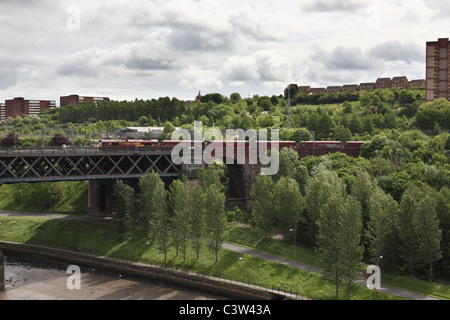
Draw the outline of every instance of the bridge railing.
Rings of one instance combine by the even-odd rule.
[[[153,148],[148,150],[134,149],[135,148],[113,149],[103,150],[97,147],[91,146],[86,147],[55,147],[33,148],[0,148],[0,155],[23,156],[32,155],[30,156],[41,155],[52,155],[50,154],[58,155],[71,154],[69,155],[98,154],[106,154],[104,153],[113,154],[133,154],[137,152],[159,153],[167,153],[168,151],[162,148]]]

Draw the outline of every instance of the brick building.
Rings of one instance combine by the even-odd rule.
[[[394,77],[392,80],[392,87],[398,88],[401,89],[407,88],[409,84],[409,81],[407,77],[405,76],[397,76],[399,77]]]
[[[37,115],[41,111],[56,107],[56,104],[54,100],[27,100],[21,97],[10,100],[6,100],[4,107],[4,117],[6,121],[9,117],[14,118],[18,116],[30,115]]]
[[[376,81],[376,89],[382,89],[391,88],[392,86],[392,79],[390,78],[378,78]]]
[[[436,41],[426,42],[426,101],[429,102],[439,98],[444,98],[450,101],[450,43],[449,38],[440,38]]]
[[[326,91],[329,93],[341,92],[342,90],[342,86],[328,86]]]
[[[359,86],[359,87],[361,91],[374,90],[376,89],[376,83],[374,82],[370,82],[368,83],[361,83]]]
[[[1,122],[6,120],[5,113],[5,105],[4,103],[0,103],[0,122]]]
[[[299,93],[305,94],[309,95],[311,92],[311,87],[309,86],[299,86],[298,89]]]
[[[88,101],[92,101],[96,103],[99,101],[107,101],[111,100],[107,97],[85,97],[77,95],[70,95],[68,96],[61,96],[60,99],[60,107],[65,107],[72,103],[75,104],[79,102]]]
[[[359,85],[355,84],[346,84],[348,85],[343,85],[342,90],[343,92],[352,91],[352,90],[354,91],[358,91],[359,89]]]

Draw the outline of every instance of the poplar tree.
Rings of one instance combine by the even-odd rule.
[[[115,209],[114,218],[119,224],[119,232],[124,231],[130,224],[133,225],[133,216],[135,213],[135,193],[134,189],[127,185],[121,180],[117,180],[113,187],[113,192],[115,197],[115,201],[114,205]]]
[[[173,215],[171,221],[173,235],[175,239],[176,245],[176,255],[178,256],[179,247],[180,247],[183,255],[183,260],[184,262],[186,257],[187,243],[187,239],[189,231],[191,226],[189,220],[189,203],[190,193],[189,186],[186,180],[176,180],[170,185],[169,202],[169,206],[171,210]]]
[[[152,203],[153,214],[153,218],[151,222],[151,228],[154,233],[156,239],[160,246],[161,251],[163,251],[164,255],[164,263],[166,263],[169,238],[170,216],[169,218],[167,203],[167,191],[165,190],[165,186],[162,179],[157,180],[152,193],[150,200]]]
[[[226,232],[227,228],[227,218],[225,210],[225,197],[224,193],[220,190],[221,186],[214,184],[204,191],[207,200],[206,207],[206,229],[208,237],[207,240],[210,247],[214,250],[216,259],[215,261],[218,262],[218,253],[225,239]]]
[[[350,196],[348,196],[344,204],[342,214],[340,217],[340,223],[338,226],[340,230],[339,237],[339,245],[342,253],[340,257],[342,272],[342,279],[347,283],[348,291],[348,299],[351,299],[352,291],[355,281],[363,269],[363,265],[362,261],[364,248],[361,244],[361,238],[363,230],[361,215],[361,205],[357,200]]]
[[[442,233],[439,227],[439,220],[436,211],[436,203],[434,199],[427,195],[425,195],[419,202],[417,206],[417,213],[413,218],[413,222],[417,229],[418,240],[417,253],[417,257],[420,265],[425,267],[425,270],[429,277],[430,282],[433,275],[433,267],[442,256],[440,242],[442,239]]]
[[[289,177],[281,177],[279,181],[274,185],[273,200],[278,225],[286,238],[291,235],[290,229],[297,229],[297,225],[300,221],[304,204],[304,200],[299,189],[298,183],[293,179]]]
[[[316,223],[320,213],[320,209],[325,205],[329,198],[334,195],[341,196],[345,193],[345,186],[340,181],[336,173],[327,169],[322,163],[314,168],[310,178],[307,179],[305,190],[305,209],[303,219],[306,229],[306,237],[308,242],[312,245],[316,245],[316,236],[318,232],[318,225]]]
[[[263,175],[258,175],[255,183],[252,188],[251,193],[253,200],[252,213],[256,226],[266,237],[275,223],[276,217],[275,217],[273,201],[273,191],[274,183],[272,177]]]
[[[390,262],[393,270],[395,273],[399,238],[398,234],[399,214],[399,210],[398,203],[389,194],[385,194],[383,190],[376,187],[368,203],[369,219],[367,230],[369,245],[368,250],[373,262],[382,255],[384,262]]]
[[[199,259],[200,250],[202,245],[202,241],[204,237],[205,230],[205,226],[206,206],[207,202],[206,195],[201,187],[202,186],[196,186],[193,190],[192,195],[190,201],[190,210],[189,221],[192,227],[190,231],[190,235],[193,239],[193,245],[197,255],[197,259]]]

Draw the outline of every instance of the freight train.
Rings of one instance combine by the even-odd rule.
[[[184,140],[164,140],[160,141],[156,140],[120,140],[100,140],[98,145],[100,149],[106,151],[111,150],[132,149],[136,150],[161,149],[165,150],[173,148],[178,145],[183,146],[187,146],[191,148],[198,147],[204,148],[209,145],[212,148],[216,148],[220,147],[225,148],[229,147],[236,148],[247,148],[252,147],[252,143],[248,141],[213,141],[209,142]],[[298,143],[294,141],[258,141],[258,147],[264,146],[269,150],[271,147],[301,149],[339,149],[360,150],[365,143],[365,141],[350,141],[343,143],[340,141],[302,141]]]

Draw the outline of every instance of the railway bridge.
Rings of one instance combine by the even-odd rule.
[[[204,154],[195,154],[193,149],[191,156],[193,164],[176,164],[172,158],[172,149],[165,148],[103,150],[95,147],[77,148],[67,148],[9,149],[0,149],[0,184],[47,182],[70,181],[89,181],[88,188],[88,207],[91,212],[96,213],[102,212],[108,214],[112,213],[113,185],[115,180],[120,179],[135,187],[139,178],[153,171],[157,172],[166,183],[185,175],[195,183],[198,170],[207,166]],[[224,148],[220,158],[227,166],[227,177],[229,189],[229,196],[234,199],[249,199],[251,188],[264,165],[259,153],[255,162],[250,161],[251,155],[248,147],[236,147],[232,148]],[[342,152],[355,157],[359,156],[359,149],[329,147],[317,148],[302,148],[295,148],[300,158],[308,156],[318,156],[334,152]],[[215,156],[213,151],[210,155]]]
[[[195,183],[198,169],[207,167],[202,158],[201,164],[175,164],[171,156],[171,149],[157,149],[143,150],[125,149],[105,151],[95,147],[83,148],[70,148],[11,149],[0,150],[0,184],[28,183],[70,181],[88,181],[88,208],[93,213],[103,213],[108,214],[112,213],[113,185],[115,180],[120,179],[132,186],[136,187],[139,178],[153,171],[157,172],[164,181],[168,183],[182,176],[186,176]],[[227,165],[228,171],[227,179],[229,183],[231,197],[241,199],[249,197],[251,186],[259,171],[260,165],[238,164],[232,163]],[[224,153],[224,162],[230,163],[229,158],[235,156]]]

